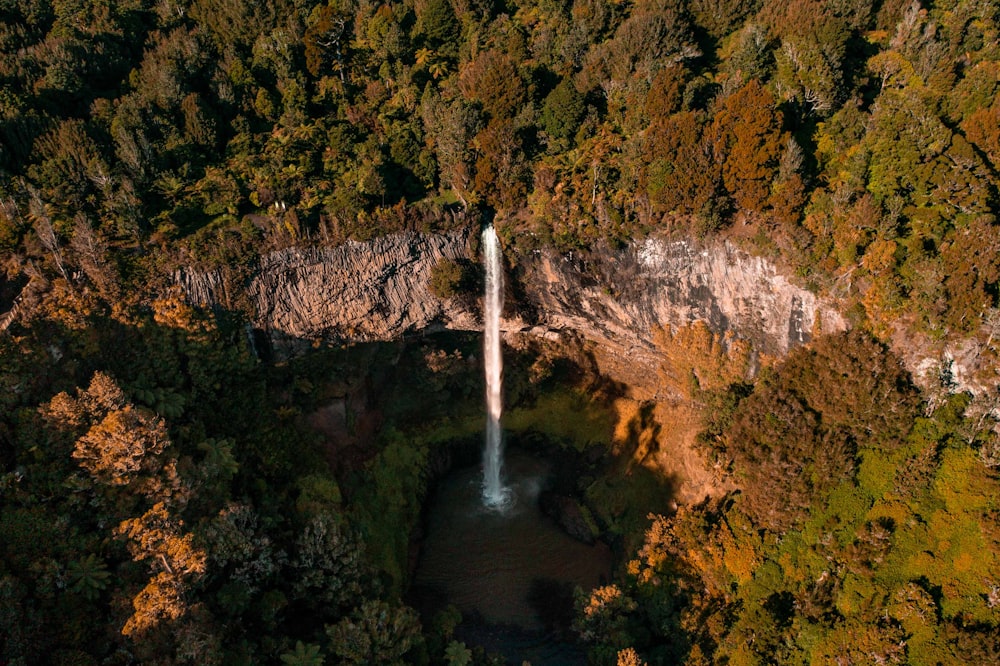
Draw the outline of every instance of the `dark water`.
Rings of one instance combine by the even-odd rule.
[[[587,591],[608,579],[612,555],[605,544],[589,546],[568,536],[538,510],[538,496],[551,472],[544,462],[512,450],[505,463],[506,482],[515,496],[515,504],[502,514],[481,506],[482,481],[480,468],[463,469],[444,478],[431,501],[426,532],[412,590],[415,603],[427,614],[453,603],[464,615],[456,637],[470,645],[481,645],[489,652],[503,653],[512,664],[528,660],[535,664],[585,664],[582,648],[571,643],[572,591],[575,585]]]

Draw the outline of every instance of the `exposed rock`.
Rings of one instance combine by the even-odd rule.
[[[746,254],[727,243],[697,248],[693,243],[652,237],[621,249],[594,252],[585,261],[541,251],[520,263],[521,278],[543,331],[572,329],[598,344],[600,350],[599,365],[605,374],[631,385],[638,383],[654,387],[659,381],[655,371],[661,361],[653,340],[657,327],[685,325],[701,319],[716,333],[733,332],[737,337],[750,341],[759,352],[779,357],[795,346],[808,342],[815,333],[842,330],[847,326],[840,315],[807,290],[792,285],[766,260]]]
[[[476,327],[476,317],[459,303],[438,299],[429,290],[431,270],[442,258],[457,259],[465,255],[466,238],[460,234],[425,234],[408,233],[378,238],[366,243],[351,241],[334,248],[288,248],[264,256],[245,289],[254,310],[254,322],[279,347],[317,340],[354,341],[389,340],[447,323],[455,327],[471,329]],[[206,306],[229,302],[225,282],[218,271],[203,273],[181,270],[176,277],[193,303]]]
[[[619,250],[595,252],[584,262],[548,251],[518,258],[514,278],[519,281],[525,300],[507,309],[518,314],[503,321],[506,330],[531,330],[551,339],[567,328],[639,359],[652,353],[654,328],[705,320],[715,332],[732,331],[767,354],[780,355],[809,340],[816,330],[828,331],[844,329],[842,317],[808,291],[790,284],[770,263],[724,244],[699,249],[690,243],[651,238]],[[431,268],[443,258],[457,259],[467,255],[467,236],[461,233],[441,234],[406,233],[362,243],[352,241],[335,248],[289,248],[265,256],[245,288],[255,314],[255,324],[279,344],[295,340],[369,341],[394,339],[412,332],[443,327],[461,330],[479,330],[480,318],[457,299],[441,300],[429,291]],[[179,271],[177,279],[192,301],[205,306],[229,302],[224,283],[218,272]]]
[[[720,333],[732,331],[765,353],[780,356],[793,347],[809,341],[814,333],[845,329],[843,318],[832,308],[821,303],[812,293],[789,283],[767,260],[746,254],[727,243],[699,249],[687,242],[650,238],[621,250],[598,252],[585,263],[551,254],[540,253],[525,265],[525,280],[530,296],[538,302],[539,318],[551,328],[569,328],[581,331],[589,338],[653,348],[653,332],[657,327],[683,325],[699,320],[707,322],[712,330]]]
[[[916,384],[925,390],[936,391],[943,389],[953,392],[969,392],[975,395],[989,394],[997,389],[997,369],[989,360],[991,355],[983,355],[984,349],[983,342],[976,338],[953,340],[932,339],[929,335],[915,331],[913,326],[908,326],[896,321],[889,343],[892,350],[900,358]]]

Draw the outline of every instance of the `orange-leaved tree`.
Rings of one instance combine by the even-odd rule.
[[[752,79],[741,88],[721,101],[716,109],[712,124],[706,129],[706,137],[716,163],[721,164],[724,185],[740,208],[751,211],[761,211],[767,202],[785,142],[781,130],[782,116],[771,93],[756,80]]]

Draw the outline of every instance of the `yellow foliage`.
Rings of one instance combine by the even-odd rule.
[[[862,266],[870,272],[874,274],[880,274],[893,268],[895,264],[895,254],[897,247],[896,241],[881,239],[877,239],[868,246],[861,261]]]
[[[79,428],[105,416],[109,411],[123,408],[126,403],[125,396],[113,378],[103,372],[95,372],[87,390],[77,389],[75,398],[64,391],[54,396],[50,402],[42,407],[42,414],[55,425],[62,428]]]
[[[100,482],[110,485],[126,485],[141,471],[149,470],[158,464],[157,457],[169,442],[163,421],[137,410],[130,404],[109,413],[76,442],[73,457]]]
[[[182,534],[183,522],[170,516],[164,503],[160,501],[141,517],[122,521],[116,531],[117,535],[126,537],[129,541],[127,546],[135,561],[148,560],[155,569],[160,569],[133,600],[134,613],[122,629],[122,634],[129,635],[143,632],[156,626],[163,620],[177,620],[187,610],[183,595],[189,581],[206,572],[207,554],[194,546],[192,534]]]
[[[141,517],[123,521],[115,532],[129,539],[128,548],[135,560],[152,559],[155,566],[160,566],[169,573],[176,575],[205,573],[207,557],[205,552],[194,547],[193,542],[193,535],[180,533],[184,523],[169,516],[164,502],[158,502]]]
[[[629,647],[617,653],[617,666],[648,666],[646,662],[641,659],[634,648]]]
[[[888,606],[888,610],[894,618],[898,620],[909,635],[922,637],[933,636],[936,617],[936,605],[929,593],[915,583],[910,582],[904,585],[895,592]]]
[[[892,327],[898,320],[902,299],[897,282],[899,282],[891,276],[874,280],[862,297],[862,303],[875,332],[880,336],[887,337],[892,331]]]
[[[84,331],[91,325],[89,318],[94,312],[97,305],[95,296],[86,292],[81,292],[73,289],[67,281],[61,279],[57,279],[52,282],[52,287],[44,296],[41,310],[46,318],[73,331]]]
[[[630,561],[627,566],[628,573],[635,576],[640,584],[658,584],[658,575],[667,559],[676,540],[671,531],[669,519],[660,515],[651,515],[652,524],[646,532],[644,544],[637,553],[638,557]],[[677,515],[688,510],[685,506],[681,506]]]
[[[943,500],[948,511],[954,513],[969,512],[983,510],[990,504],[995,486],[974,450],[969,448],[958,450],[949,450],[944,452],[934,486],[936,493]]]
[[[953,563],[954,569],[958,572],[966,572],[971,568],[975,559],[972,553],[968,552],[960,552],[953,559]]]
[[[685,663],[689,666],[708,666],[709,662],[699,645],[696,644],[692,646]]]
[[[988,606],[989,591],[992,581],[1000,580],[1000,559],[994,549],[995,545],[987,540],[983,524],[990,521],[990,517],[982,517],[967,513],[954,514],[946,511],[935,511],[928,522],[929,553],[914,558],[912,565],[914,573],[923,574],[932,583],[940,586],[942,595],[941,606],[945,617],[963,616],[981,621],[995,621],[995,609]]]
[[[154,300],[152,305],[154,320],[157,324],[170,328],[174,328],[193,333],[204,333],[212,330],[214,326],[210,320],[197,311],[186,301],[182,291],[178,288],[173,288],[166,296]]]
[[[629,601],[623,594],[620,588],[616,585],[612,584],[594,589],[586,605],[583,610],[584,615],[589,618],[605,612],[610,608],[614,608],[622,604],[629,605]]]
[[[695,399],[699,390],[713,390],[722,389],[733,383],[747,379],[752,359],[750,343],[735,337],[731,332],[721,335],[712,332],[705,322],[698,321],[689,325],[673,328],[668,326],[654,331],[654,338],[664,357],[664,362],[661,367],[661,377],[665,383],[686,398]]]
[[[126,402],[124,394],[113,378],[102,372],[95,372],[87,389],[80,397],[93,415],[106,413],[108,411],[122,408]]]
[[[135,611],[125,624],[122,630],[122,634],[129,636],[142,633],[157,626],[163,620],[175,620],[182,616],[186,610],[186,605],[181,596],[179,583],[175,577],[165,572],[161,572],[151,580],[138,594],[133,600],[133,607]]]
[[[790,552],[781,552],[777,558],[777,562],[781,568],[783,578],[787,581],[789,585],[799,584],[803,584],[809,579],[809,571],[805,567],[801,567],[795,560]]]
[[[723,550],[723,560],[727,569],[736,579],[741,586],[752,579],[754,572],[762,563],[760,538],[755,531],[741,531],[738,536],[727,523],[720,526],[725,528],[717,531],[717,537]]]
[[[755,666],[762,663],[752,649],[750,645],[742,642],[737,642],[723,650],[728,659],[727,663],[733,666]]]
[[[65,392],[61,392],[52,398],[50,402],[42,407],[42,414],[50,421],[61,428],[80,428],[86,421],[86,414],[80,402]]]
[[[901,628],[888,624],[848,621],[837,625],[824,636],[813,652],[812,664],[836,666],[840,664],[881,664],[904,663],[906,642]]]
[[[897,524],[904,525],[913,519],[913,511],[905,502],[897,500],[889,500],[876,503],[867,516],[867,520],[874,521],[881,518],[889,518]]]

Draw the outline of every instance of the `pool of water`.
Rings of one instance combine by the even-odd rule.
[[[505,478],[513,497],[513,505],[502,512],[484,507],[481,500],[482,486],[481,470],[477,467],[458,470],[442,480],[430,500],[425,534],[411,592],[412,601],[428,616],[451,603],[463,613],[463,622],[455,633],[458,639],[505,655],[512,664],[528,660],[536,664],[585,664],[582,648],[572,643],[568,626],[572,616],[572,591],[577,585],[587,591],[607,581],[611,565],[611,551],[605,544],[587,545],[568,536],[538,509],[538,498],[550,475],[548,463],[513,450],[505,462]]]

